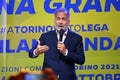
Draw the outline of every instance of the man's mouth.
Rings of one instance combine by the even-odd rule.
[[[58,25],[58,27],[65,27],[62,25]]]

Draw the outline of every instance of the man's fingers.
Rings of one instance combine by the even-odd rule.
[[[58,44],[63,44],[63,42],[59,41],[58,40]]]
[[[48,49],[50,48],[48,46],[44,45],[40,47],[42,48],[41,49],[49,50]]]
[[[59,41],[57,44],[57,46],[62,46],[63,43]]]
[[[38,44],[38,46],[40,46],[40,42],[41,41],[37,40]]]
[[[50,47],[46,46],[46,50],[49,50],[49,48]]]
[[[44,45],[42,46],[40,46],[38,47],[40,52],[44,52],[48,50],[50,48],[48,46]]]
[[[57,45],[57,47],[59,50],[62,46],[63,48],[63,43],[59,41]]]

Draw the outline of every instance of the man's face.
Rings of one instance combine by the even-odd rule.
[[[66,28],[68,25],[70,21],[67,15],[68,14],[66,14],[63,12],[57,12],[55,16],[55,24],[58,30],[62,29],[66,29]]]

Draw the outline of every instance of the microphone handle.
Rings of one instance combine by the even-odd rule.
[[[59,41],[62,41],[63,33],[64,35],[64,30],[62,28],[60,31],[59,37],[60,35],[59,39],[60,37]]]
[[[63,34],[60,34],[60,38],[59,41],[62,41]]]

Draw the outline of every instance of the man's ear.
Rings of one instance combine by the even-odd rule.
[[[68,19],[68,25],[70,23],[70,19]]]

